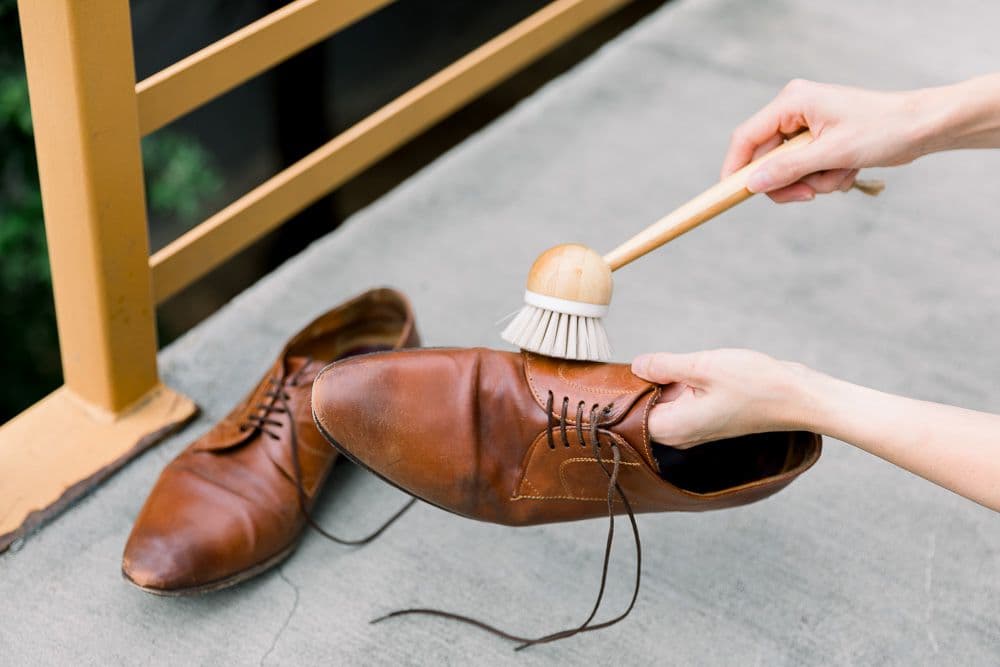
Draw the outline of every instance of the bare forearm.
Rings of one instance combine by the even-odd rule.
[[[922,110],[916,115],[925,119],[920,125],[921,152],[926,153],[963,148],[1000,148],[1000,73],[982,76],[952,85],[915,91],[913,95],[914,104]]]
[[[1000,511],[1000,416],[901,397],[858,386],[814,372],[805,373],[797,407],[793,410],[800,427],[825,434],[851,444],[994,510]]]

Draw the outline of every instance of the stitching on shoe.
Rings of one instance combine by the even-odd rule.
[[[653,463],[655,459],[652,454],[650,444],[650,438],[648,432],[648,418],[652,408],[658,399],[661,393],[661,389],[658,385],[654,385],[654,390],[650,398],[647,402],[643,415],[641,425],[642,441],[642,445],[647,455],[647,461]]]
[[[607,497],[582,497],[572,496],[550,495],[541,495],[537,496],[533,495],[520,495],[511,498],[512,501],[525,500],[565,500],[588,501],[594,501],[607,502]],[[614,502],[620,502],[617,498]]]
[[[515,485],[509,500],[577,500],[606,502],[606,497],[592,497],[568,495],[549,495],[543,494],[527,475],[536,449],[540,444],[544,433],[540,433],[533,441],[523,463],[523,470],[520,478]],[[575,457],[562,461],[559,467],[560,482],[563,489],[570,493],[569,486],[564,477],[564,467],[567,463],[576,462],[588,462],[593,463],[594,459],[590,457]],[[630,444],[615,433],[605,432],[609,436],[613,437],[620,445],[624,445],[627,449],[622,451],[632,451],[634,455],[639,455]],[[622,461],[619,465],[643,468],[643,462],[630,462]],[[520,489],[530,487],[531,495],[522,494]],[[614,502],[621,502],[617,498]],[[609,461],[602,458],[605,463]]]
[[[510,497],[512,501],[529,499],[536,500],[581,500],[606,502],[607,497],[580,497],[568,495],[545,495],[535,486],[528,477],[528,470],[533,458],[536,449],[543,445],[543,431],[533,441],[523,462],[523,470],[520,478],[516,484]],[[523,486],[530,486],[535,493],[532,495],[525,495],[519,492]],[[560,471],[561,484],[565,490],[567,486],[562,477],[562,472]],[[594,462],[593,458],[580,458],[575,460]],[[628,463],[628,465],[640,465],[635,463]]]
[[[534,381],[531,364],[532,354],[526,351],[522,351],[524,362],[525,374],[531,391],[536,401],[544,412],[546,412],[545,407]]]
[[[527,486],[532,493],[539,495],[543,494],[529,479],[525,478],[523,481],[522,486]]]
[[[520,495],[519,491],[527,479],[528,470],[536,448],[538,447],[545,433],[544,431],[538,434],[529,447],[525,456],[522,460],[522,471],[519,479],[514,486],[512,490],[511,499],[517,499]]]
[[[523,350],[521,352],[524,362],[525,376],[532,394],[543,413],[547,413],[545,407],[545,403],[535,383],[532,368],[533,353]],[[562,374],[562,370],[565,364],[560,364],[556,374],[570,386],[584,390],[593,393],[617,396],[624,396],[631,392],[614,390],[596,390],[588,388],[573,382],[565,378]],[[623,409],[617,417],[619,419],[623,417],[629,410]],[[576,424],[576,419],[571,417],[566,420],[568,424]],[[553,410],[552,414],[558,416]]]

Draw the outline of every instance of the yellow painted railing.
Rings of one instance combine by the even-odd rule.
[[[65,385],[0,428],[0,549],[86,492],[142,450],[186,423],[196,413],[195,403],[160,383],[156,364],[155,306],[190,284],[258,238],[457,109],[619,7],[629,0],[556,0],[421,83],[221,210],[150,257],[139,139],[388,4],[391,0],[297,0],[136,84],[128,0],[19,0],[19,5]]]

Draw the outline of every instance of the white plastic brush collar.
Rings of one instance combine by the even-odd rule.
[[[576,360],[607,361],[612,358],[612,351],[601,318],[608,310],[607,306],[589,304],[546,296],[528,291],[526,295],[526,304],[508,325],[501,335],[503,339],[519,348],[547,356]],[[575,313],[560,312],[561,309],[573,309]],[[576,313],[594,313],[599,315],[594,316]]]
[[[586,303],[540,294],[529,290],[525,290],[524,300],[527,305],[554,312],[583,317],[601,318],[607,315],[609,311],[608,305]]]

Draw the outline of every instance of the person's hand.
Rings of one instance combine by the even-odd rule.
[[[811,371],[802,365],[776,360],[764,354],[747,350],[724,349],[686,354],[658,353],[638,356],[632,363],[632,371],[644,379],[665,386],[659,402],[651,409],[648,422],[651,438],[657,442],[679,448],[688,448],[711,441],[753,433],[794,430],[800,427],[798,415],[803,402],[802,381]]]
[[[860,167],[891,166],[908,163],[925,153],[929,123],[925,121],[928,91],[900,92],[879,92],[794,79],[770,103],[733,131],[721,172],[724,178],[775,147],[788,137],[808,128],[815,139],[807,145],[772,159],[751,175],[747,187],[751,192],[765,192],[777,203],[811,200],[816,194],[850,190]]]

